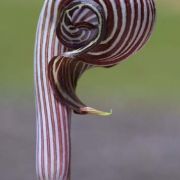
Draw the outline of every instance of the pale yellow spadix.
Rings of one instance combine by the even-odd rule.
[[[108,116],[112,115],[112,110],[111,108],[110,112],[106,112],[95,109],[91,107],[85,107],[81,108],[81,111],[86,113],[89,114],[101,116]]]

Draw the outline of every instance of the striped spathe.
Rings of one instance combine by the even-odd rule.
[[[37,133],[36,156],[36,167],[38,180],[70,180],[70,174],[71,146],[70,136],[71,114],[72,109],[75,113],[84,114],[109,115],[110,113],[103,112],[87,106],[77,97],[75,92],[78,79],[87,69],[98,67],[111,67],[123,60],[134,54],[142,48],[149,38],[152,32],[155,23],[156,13],[155,5],[153,0],[45,0],[40,16],[37,29],[34,58],[34,64],[36,105]]]

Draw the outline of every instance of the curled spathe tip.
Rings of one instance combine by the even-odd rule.
[[[48,66],[48,74],[50,82],[52,88],[56,98],[67,106],[71,108],[75,113],[80,114],[88,114],[102,116],[108,116],[112,114],[112,109],[110,112],[106,112],[90,107],[86,106],[78,97],[76,93],[76,88],[78,79],[80,78],[84,71],[92,67],[93,66],[84,63],[75,58],[69,58],[61,56],[57,56],[57,57],[52,58]]]

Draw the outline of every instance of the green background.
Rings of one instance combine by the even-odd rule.
[[[78,92],[82,97],[86,99],[86,96],[96,96],[96,99],[100,100],[105,95],[119,97],[124,99],[129,98],[142,98],[150,100],[159,99],[159,100],[166,99],[169,101],[180,101],[180,85],[179,81],[180,73],[180,40],[179,36],[180,28],[180,12],[178,8],[171,6],[163,1],[157,2],[158,10],[156,27],[152,37],[146,46],[134,56],[123,62],[114,68],[108,69],[103,69],[99,68],[88,71],[80,80],[78,88]],[[0,89],[1,95],[14,94],[29,96],[33,96],[33,58],[34,38],[36,29],[36,25],[42,3],[42,1],[37,1],[33,0],[29,1],[15,0],[11,1],[7,0],[1,2],[0,31],[1,36],[0,45],[1,58],[0,63]]]

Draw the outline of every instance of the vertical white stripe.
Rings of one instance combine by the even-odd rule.
[[[52,120],[50,116],[49,123],[52,130],[48,133],[51,133],[50,138],[51,142],[52,142],[50,146],[51,146],[51,179],[55,179],[54,178],[56,175],[54,173],[56,167],[54,167],[54,163],[55,159],[54,154],[55,148],[54,150],[54,140],[53,142],[54,137],[52,136],[54,136],[53,132],[52,121],[53,120],[55,124],[57,118],[55,110],[53,94],[51,93],[50,92],[49,97],[51,99],[52,111],[54,112],[50,112],[53,119]],[[56,12],[55,8],[54,11],[53,15],[54,19],[51,21],[53,21],[51,26],[50,33],[48,48],[48,57],[47,61],[49,62],[51,60],[52,56],[52,46],[55,27]],[[56,141],[55,143],[57,143],[57,139]],[[47,84],[48,86],[48,81]],[[56,134],[55,135],[57,138]],[[48,97],[48,94],[47,95]]]
[[[142,46],[149,34],[152,27],[151,26],[153,20],[153,16],[150,2],[149,0],[147,4],[149,5],[146,5],[150,8],[148,9],[149,13],[149,17],[148,26],[145,34],[143,39],[137,48],[137,50]]]
[[[42,177],[42,171],[41,156],[41,152],[42,146],[41,148],[42,137],[41,130],[42,126],[41,128],[40,116],[40,112],[38,118],[38,159],[36,160],[40,161],[38,163],[39,168],[38,166],[39,176]]]
[[[39,29],[40,27],[39,32],[37,47],[38,51],[37,52],[37,60],[36,58],[37,66],[38,70],[37,68],[38,73],[37,71],[38,80],[37,84],[39,91],[39,96],[40,100],[39,104],[40,108],[39,110],[41,109],[41,112],[39,111],[39,118],[40,116],[39,123],[39,128],[43,128],[43,133],[45,134],[41,134],[41,129],[39,130],[40,132],[39,141],[41,144],[42,138],[43,137],[41,136],[46,137],[46,132],[45,125],[43,121],[44,117],[44,105],[43,100],[44,102],[42,95],[41,80],[41,76],[40,71],[41,73],[40,66],[40,43],[42,28],[43,19],[43,15],[41,12],[40,18]],[[42,172],[41,155],[42,152],[41,149],[39,151],[39,163],[38,161],[39,167],[39,172],[40,177],[43,177]],[[45,9],[45,5],[44,4],[42,11],[43,13]],[[44,146],[45,148],[45,141],[43,141]],[[42,118],[40,115],[40,112],[42,114]],[[40,144],[40,149],[41,147],[42,148],[41,146]]]
[[[143,0],[144,8],[144,18],[143,23],[141,29],[141,30],[138,37],[134,43],[135,45],[140,39],[141,38],[142,38],[144,32],[146,27],[147,19],[148,21],[147,10],[147,5],[146,0]]]
[[[130,41],[128,46],[122,51],[121,56],[123,56],[129,48],[130,48],[135,44],[131,44],[133,43],[135,39],[138,34],[138,30],[139,31],[141,27],[140,24],[141,26],[141,21],[142,17],[141,16],[141,4],[140,0],[137,0],[138,8],[138,12],[137,23],[134,34],[131,40]]]
[[[113,11],[114,23],[113,29],[109,37],[103,41],[102,40],[101,44],[105,44],[109,42],[114,36],[117,30],[118,26],[118,16],[116,4],[114,1],[111,1]],[[104,6],[101,0],[100,2],[102,3],[103,7],[105,7],[105,4]],[[105,8],[105,13],[107,10],[107,8]]]
[[[115,53],[112,54],[112,56],[114,56],[120,53],[121,53],[122,49],[123,49],[125,44],[126,44],[129,39],[129,37],[131,33],[133,26],[135,15],[135,9],[133,8],[135,8],[134,4],[134,0],[130,0],[131,12],[131,20],[130,27],[128,31],[129,31],[127,35],[126,36],[126,37],[124,41]]]
[[[39,123],[40,119],[39,115],[40,117],[39,110],[39,103],[37,99],[35,99],[36,116],[36,171],[39,177],[39,164],[37,162],[39,161],[38,157],[39,159],[39,143],[40,139],[39,135],[40,137],[39,132]],[[40,24],[39,20],[38,23],[36,33],[35,41],[34,56],[34,82],[35,92],[35,96],[36,98],[38,93],[37,90],[38,92],[37,85],[37,75],[36,77],[37,69],[37,59],[36,61],[37,53],[37,48],[39,29],[39,22]]]
[[[56,150],[55,148],[56,154],[56,159],[57,165],[58,166],[54,167],[54,155],[53,156],[51,163],[51,177],[52,179],[56,178],[57,180],[58,175],[59,167],[60,169],[59,162],[59,140],[58,131],[57,118],[58,120],[56,113],[55,102],[54,95],[51,90],[50,96],[52,104],[52,111],[54,111],[50,113],[53,115],[55,130],[54,128],[56,141],[55,144],[56,142]],[[54,33],[55,29],[55,25],[57,16],[57,6],[54,7],[54,12],[53,17],[54,17],[52,21],[52,26],[50,32],[50,39],[48,53],[48,61],[50,61],[53,56],[52,48],[51,48],[53,44],[52,45],[53,41]],[[57,54],[58,47],[58,44],[56,43],[55,50]],[[51,154],[54,154],[54,153],[54,151],[51,151]],[[55,170],[56,168],[56,174],[54,174]],[[53,143],[53,147],[54,149],[54,145]]]
[[[52,169],[52,161],[54,158],[52,151],[53,153],[53,147],[52,126],[51,121],[50,108],[48,96],[49,96],[48,93],[47,87],[48,85],[46,74],[46,61],[47,60],[46,53],[46,46],[47,36],[49,28],[49,21],[51,14],[50,16],[51,10],[51,3],[50,1],[47,5],[48,7],[46,19],[45,24],[43,39],[42,56],[42,60],[46,60],[45,61],[42,61],[42,65],[43,75],[42,79],[43,79],[44,92],[45,96],[46,106],[47,117],[46,117],[48,121],[48,126],[45,128],[49,130],[49,137],[46,137],[49,138],[50,148],[50,154],[48,154],[48,150],[47,147],[46,145],[45,161],[45,167],[46,177],[48,177],[48,168],[49,166],[48,161],[48,157],[51,156],[51,168],[50,173]],[[47,146],[47,139],[46,140],[46,144]]]
[[[70,140],[69,135],[70,135],[69,130],[69,121],[66,121],[66,129],[67,143],[67,149],[70,149],[69,138]],[[67,158],[69,159],[66,160],[67,164],[67,168],[69,168],[70,158],[69,160],[70,156],[70,151],[67,152]],[[66,119],[68,119],[68,114],[66,113],[68,113],[66,110],[65,115]],[[66,179],[68,176],[68,169],[66,169],[67,173],[66,171]]]
[[[141,38],[142,38],[144,32],[146,27],[147,19],[148,21],[147,10],[147,5],[146,0],[143,0],[144,8],[144,17],[142,26],[138,36],[136,39],[136,40],[129,50],[124,54],[128,54],[132,49],[133,47],[134,49],[134,45],[136,45],[140,39]],[[137,47],[136,50],[132,53],[134,54],[138,49]]]
[[[106,20],[108,16],[108,11],[105,3],[104,0],[99,0],[99,1],[103,8],[105,14]]]
[[[57,168],[57,174],[56,176],[57,180],[60,175],[60,160],[59,162],[60,158],[60,150],[59,137],[60,139],[59,134],[59,128],[57,122],[58,124],[58,119],[56,113],[55,103],[54,94],[52,93],[50,94],[53,96],[52,100],[53,106],[53,110],[55,114],[55,124],[56,140],[57,156],[57,165],[56,170]],[[59,54],[58,53],[58,41],[56,37],[55,44],[55,55]]]
[[[61,176],[65,175],[63,174],[65,169],[65,164],[66,164],[65,160],[65,156],[67,152],[65,152],[65,135],[64,128],[63,113],[64,113],[63,110],[64,106],[60,105],[59,107],[60,111],[60,118],[61,128],[62,142],[62,147],[59,148],[62,148],[63,155],[61,160],[60,158],[61,163],[62,161],[62,172]]]

